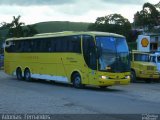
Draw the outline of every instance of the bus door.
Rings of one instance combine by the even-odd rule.
[[[96,52],[96,48],[94,38],[93,36],[85,35],[83,37],[83,51],[84,59],[88,67],[89,68],[85,70],[87,70],[86,72],[88,75],[88,82],[89,84],[93,84],[96,83],[96,75],[97,65]]]

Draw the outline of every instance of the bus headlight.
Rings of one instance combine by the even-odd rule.
[[[101,79],[108,79],[110,77],[105,76],[101,76]]]
[[[130,76],[129,75],[124,77],[127,79],[130,79]]]
[[[138,72],[141,74],[145,74],[145,72],[143,71]]]

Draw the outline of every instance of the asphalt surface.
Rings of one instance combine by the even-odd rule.
[[[136,83],[125,86],[116,86],[110,87],[105,90],[101,90],[97,87],[93,87],[89,86],[83,89],[74,89],[71,85],[65,84],[46,82],[48,81],[35,80],[31,82],[22,81],[16,80],[16,78],[12,76],[6,75],[1,69],[0,74],[0,113],[11,114],[38,114],[96,114],[108,114],[110,120],[122,120],[117,117],[111,115],[114,114],[126,114],[124,115],[131,114],[160,114],[160,83],[155,83],[147,84],[143,82]],[[92,117],[96,119],[95,115]]]

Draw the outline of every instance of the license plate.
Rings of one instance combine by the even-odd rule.
[[[120,84],[120,81],[115,81],[115,84],[118,85]]]

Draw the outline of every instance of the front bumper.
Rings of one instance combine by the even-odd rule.
[[[99,79],[98,84],[100,86],[107,86],[120,85],[126,85],[130,84],[130,79]]]
[[[136,77],[147,79],[159,79],[160,77],[160,75],[158,74],[138,74],[140,75]]]

